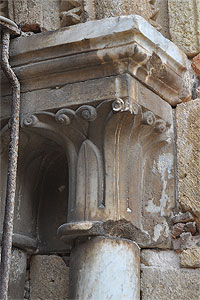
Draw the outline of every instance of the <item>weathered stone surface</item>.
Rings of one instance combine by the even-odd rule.
[[[23,31],[30,31],[37,32],[49,30],[54,30],[60,27],[60,15],[59,8],[60,10],[59,1],[60,0],[8,0],[9,18],[16,22],[18,24],[20,24]]]
[[[68,273],[69,269],[66,265],[61,257],[54,255],[36,255],[31,258],[30,273],[30,300],[40,299],[45,300],[45,299],[52,300],[63,300],[68,299]]]
[[[193,236],[196,232],[196,223],[194,222],[190,222],[186,223],[183,229],[185,232],[191,232],[191,233]]]
[[[187,222],[189,223],[184,224],[186,223],[179,223],[175,224],[172,228],[172,233],[171,231],[172,237],[173,239],[174,237],[174,239],[178,237],[184,232],[190,232],[193,236],[196,232],[196,223],[194,222]]]
[[[189,222],[194,221],[194,218],[192,214],[189,211],[185,213],[181,213],[181,212],[173,217],[171,218],[173,219],[171,219],[174,224],[179,223],[185,223]]]
[[[183,231],[185,224],[183,223],[178,223],[174,225],[172,229],[172,237],[175,238],[179,237]]]
[[[196,234],[198,235],[191,236],[193,235],[189,232],[183,232],[180,236],[179,238],[173,239],[172,240],[173,249],[178,251],[179,252],[180,252],[187,249],[191,249],[196,247],[200,247],[200,235]]]
[[[185,0],[180,1],[178,0],[168,0],[169,14],[169,19],[170,31],[171,37],[173,42],[181,48],[187,55],[192,56],[196,55],[200,50],[200,34],[199,36],[200,28],[200,0],[189,0],[191,1]]]
[[[141,286],[142,300],[167,300],[171,299],[182,300],[200,300],[200,270],[195,270],[181,269],[179,265],[179,255],[174,253],[173,251],[161,251],[143,250],[141,254],[141,259],[142,263],[141,268]]]
[[[128,73],[137,78],[155,92],[172,105],[179,103],[184,99],[189,97],[191,93],[185,85],[185,77],[188,61],[185,55],[171,42],[163,37],[160,33],[141,17],[136,16],[126,16],[88,22],[57,31],[39,34],[15,39],[11,47],[11,62],[14,69],[22,84],[23,91],[57,87],[58,89],[62,86],[68,83],[81,82],[91,79],[96,79],[102,77],[108,77],[124,73]],[[4,93],[8,94],[10,90],[5,83],[5,89]],[[2,76],[2,85],[7,80]]]
[[[69,299],[73,299],[80,300],[84,299],[91,300],[98,300],[103,299],[107,300],[111,299],[120,300],[124,299],[131,300],[140,300],[140,263],[139,248],[136,243],[124,239],[114,238],[95,237],[84,243],[77,245],[72,252],[70,264],[70,290]]]
[[[18,249],[13,249],[12,252],[12,257],[10,275],[8,291],[8,300],[19,299],[23,299],[24,293],[24,288],[26,276],[26,270],[27,258],[26,253]]]
[[[12,258],[10,275],[9,286],[9,292],[8,290],[10,300],[17,299],[22,299],[24,294],[24,288],[26,276],[26,270],[27,258],[26,253],[20,250],[16,249],[15,248],[12,252]]]
[[[21,113],[36,113],[39,121],[33,127],[25,128],[24,121],[29,116],[22,116],[23,131],[30,132],[34,130],[35,134],[42,132],[46,138],[46,129],[48,124],[50,139],[55,139],[55,131],[62,135],[59,139],[63,142],[63,137],[72,139],[77,151],[77,179],[73,173],[73,191],[77,181],[76,197],[70,196],[68,210],[70,216],[67,222],[82,221],[128,221],[149,235],[152,240],[151,246],[169,248],[171,244],[171,237],[168,220],[175,205],[174,190],[174,136],[172,110],[171,106],[155,93],[163,92],[162,97],[172,104],[180,101],[177,93],[178,89],[182,91],[182,77],[187,65],[187,57],[172,43],[166,39],[142,18],[138,16],[125,16],[88,22],[55,32],[33,35],[28,38],[24,37],[14,41],[11,52],[11,61],[22,82],[22,97]],[[58,109],[79,107],[82,103],[96,107],[96,121],[82,124],[79,118],[74,118],[67,131],[64,125],[56,122],[55,114],[46,114],[51,110],[58,113]],[[74,133],[73,126],[77,127],[82,134],[76,138]],[[151,90],[144,86],[141,81],[150,86]],[[10,111],[7,101],[7,118]],[[44,115],[35,112],[45,110]],[[85,140],[86,131],[89,139]],[[126,144],[126,148],[120,146]],[[67,145],[65,140],[62,144]],[[75,165],[74,161],[70,164]],[[97,136],[97,127],[99,132]]]
[[[193,247],[195,248],[184,250],[181,254],[181,265],[182,267],[191,268],[200,268],[200,247]]]
[[[153,25],[156,25],[155,20],[157,16],[159,10],[152,5],[151,5],[150,1],[146,0],[137,1],[135,0],[125,0],[127,1],[121,0],[94,0],[95,10],[97,19],[101,19],[116,16],[135,14],[139,15],[143,17]]]
[[[168,250],[153,250],[147,249],[149,250],[143,249],[145,250],[141,250],[141,265],[142,269],[146,267],[154,267],[170,269],[171,268],[179,268],[179,254],[175,254],[174,251]]]
[[[191,236],[193,235],[189,232],[185,232],[180,235],[180,249],[183,250],[193,248],[200,245],[200,235]]]
[[[84,1],[82,0],[71,0],[65,1],[67,0],[61,0],[60,5],[60,13],[61,23],[61,27],[73,25],[80,23],[80,22],[88,20],[88,14],[85,16],[83,8],[84,8]],[[89,1],[91,5],[89,6],[91,7],[87,7],[91,13],[92,15],[92,11],[94,8],[93,2]]]
[[[197,75],[198,76],[200,77],[200,52],[198,55],[193,58],[193,60],[192,65],[193,69]]]
[[[156,23],[157,24],[162,27],[161,28],[160,31],[162,35],[169,39],[170,39],[169,24],[168,7],[168,0],[154,0],[152,5],[154,6],[155,11],[157,11],[157,14],[151,19],[155,19]]]
[[[199,187],[200,169],[200,117],[199,119],[200,111],[200,98],[186,103],[178,105],[176,111],[176,119],[177,141],[178,174],[178,186],[179,202],[182,207],[186,210],[190,211],[197,216],[196,222],[198,226],[199,219],[200,213],[200,191]]]
[[[8,15],[8,1],[6,0],[1,0],[0,3],[0,16],[2,16],[7,17]]]

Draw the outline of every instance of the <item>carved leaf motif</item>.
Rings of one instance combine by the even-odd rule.
[[[78,157],[77,172],[77,190],[76,207],[77,215],[78,219],[82,219],[93,220],[98,219],[98,217],[101,212],[99,212],[100,208],[102,209],[104,207],[103,194],[103,167],[102,156],[98,148],[89,140],[85,140],[82,144],[79,153]]]

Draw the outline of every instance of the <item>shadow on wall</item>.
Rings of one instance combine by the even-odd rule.
[[[70,248],[57,238],[57,228],[67,221],[68,191],[68,166],[66,154],[62,147],[50,140],[35,134],[27,135],[21,132],[20,140],[20,144],[18,170],[18,176],[15,210],[14,233],[17,234],[17,238],[22,239],[25,245],[29,238],[37,241],[40,253],[65,252]],[[1,205],[3,210],[6,189],[7,167],[7,145],[8,140],[6,132],[2,145],[1,158]],[[18,246],[20,246],[20,241],[15,241]]]

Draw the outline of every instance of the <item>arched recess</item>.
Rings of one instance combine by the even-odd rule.
[[[21,130],[20,137],[18,166],[16,200],[15,205],[14,230],[13,244],[20,248],[33,251],[38,251],[41,253],[64,252],[68,251],[70,247],[63,243],[57,236],[57,228],[62,224],[67,222],[68,200],[69,188],[69,173],[67,152],[65,147],[46,134],[44,130],[42,135],[40,130],[30,130],[26,128]],[[7,167],[8,155],[9,130],[5,131],[2,136],[1,161],[3,165],[1,176],[1,231],[2,233],[3,214],[6,190]]]

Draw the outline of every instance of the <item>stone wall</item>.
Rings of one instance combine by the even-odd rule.
[[[7,15],[18,24],[20,24],[23,30],[24,31],[41,32],[39,31],[54,30],[63,27],[73,25],[91,20],[100,19],[109,17],[133,14],[137,14],[143,17],[159,30],[163,27],[163,33],[168,37],[168,31],[167,27],[168,21],[166,0],[164,0],[164,7],[160,2],[155,0],[151,1],[147,0],[134,1],[130,0],[123,1],[119,0],[115,1],[111,0],[102,1],[88,0],[46,0],[42,1],[38,0],[10,0],[6,1],[1,1],[2,14]],[[159,22],[155,22],[159,14],[160,9],[161,13],[159,17]]]
[[[179,254],[169,250],[165,251],[155,250],[143,250],[141,256],[141,290],[142,300],[167,300],[171,299],[182,300],[200,300],[200,269],[194,269],[184,268],[184,269],[180,267],[180,256]]]

